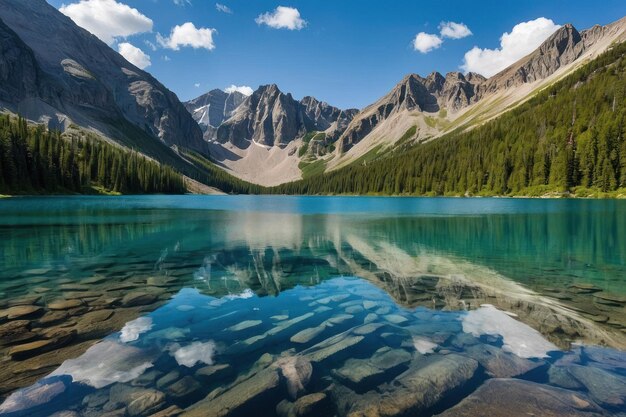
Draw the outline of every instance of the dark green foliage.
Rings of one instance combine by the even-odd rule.
[[[542,91],[526,103],[483,125],[467,132],[453,132],[439,139],[413,146],[401,153],[394,152],[367,162],[360,161],[342,169],[273,188],[271,192],[295,194],[331,194],[336,193],[363,194],[450,195],[474,194],[479,195],[534,195],[550,192],[584,191],[610,192],[626,186],[626,145],[624,121],[626,114],[626,42],[615,46],[604,54],[554,85]]]
[[[122,193],[185,193],[183,177],[167,165],[161,165],[142,156],[136,152],[124,150],[89,136],[83,139],[70,139],[62,138],[59,132],[46,131],[43,126],[29,127],[24,119],[12,119],[9,115],[0,116],[0,193],[15,194],[44,193],[93,193],[97,189]]]

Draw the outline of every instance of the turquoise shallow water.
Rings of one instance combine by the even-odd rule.
[[[626,202],[609,200],[437,199],[428,198],[148,196],[144,197],[79,197],[11,198],[0,201],[0,327],[3,361],[0,415],[104,415],[149,415],[166,410],[170,415],[244,415],[261,410],[263,415],[302,415],[305,402],[314,415],[435,415],[471,415],[470,401],[498,410],[493,398],[510,396],[512,411],[521,391],[540,398],[538,387],[544,387],[559,404],[537,402],[561,415],[621,415],[626,399],[626,360],[623,354],[626,322]],[[609,381],[610,388],[597,389],[598,381]]]

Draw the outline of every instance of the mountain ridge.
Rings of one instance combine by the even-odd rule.
[[[0,0],[0,19],[31,50],[40,70],[38,89],[20,97],[10,92],[3,83],[4,94],[2,104],[13,112],[22,114],[32,120],[43,122],[54,128],[64,130],[74,123],[95,131],[114,140],[132,143],[132,139],[116,126],[116,120],[121,118],[144,131],[150,136],[169,147],[178,146],[204,151],[206,147],[201,131],[174,94],[148,73],[131,64],[115,51],[43,0]]]

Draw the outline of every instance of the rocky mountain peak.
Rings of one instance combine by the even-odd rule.
[[[37,91],[30,91],[25,95],[13,95],[3,100],[8,108],[14,108],[29,119],[42,121],[63,119],[70,123],[96,130],[127,145],[138,146],[136,133],[128,134],[130,130],[139,130],[145,138],[161,142],[168,146],[179,146],[204,151],[206,146],[200,129],[174,94],[146,72],[133,65],[99,39],[80,27],[44,0],[0,0],[0,19],[31,51],[39,70]],[[16,72],[15,77],[27,76]],[[66,124],[58,125],[54,128],[62,128]]]
[[[228,93],[220,89],[213,89],[213,90],[183,104],[203,130],[205,140],[213,140],[218,126],[227,119],[231,117],[235,110],[242,104],[246,97],[245,95],[237,91]]]
[[[324,131],[332,127],[336,129],[345,125],[351,120],[353,113],[344,113],[339,109],[309,96],[304,98],[300,101],[295,100],[290,93],[283,93],[275,83],[261,86],[242,102],[230,119],[226,120],[217,130],[217,140],[222,143],[230,142],[240,148],[246,148],[252,141],[260,145],[284,147],[290,142],[311,131]]]

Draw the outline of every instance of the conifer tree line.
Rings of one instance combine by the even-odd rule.
[[[64,139],[59,132],[49,131],[43,126],[29,126],[24,118],[13,118],[8,115],[0,115],[0,193],[9,194],[54,193],[94,193],[94,186],[109,191],[132,194],[151,193],[182,193],[186,192],[183,177],[169,166],[159,164],[140,155],[136,152],[122,149],[90,136],[83,138]]]
[[[526,103],[481,126],[465,132],[454,131],[441,138],[411,147],[403,153],[391,152],[363,165],[357,164],[332,172],[272,188],[271,192],[293,194],[331,194],[336,193],[359,194],[452,195],[539,195],[550,192],[572,192],[582,196],[600,192],[626,192],[626,165],[626,42],[614,46],[607,52],[560,81],[542,91]]]

